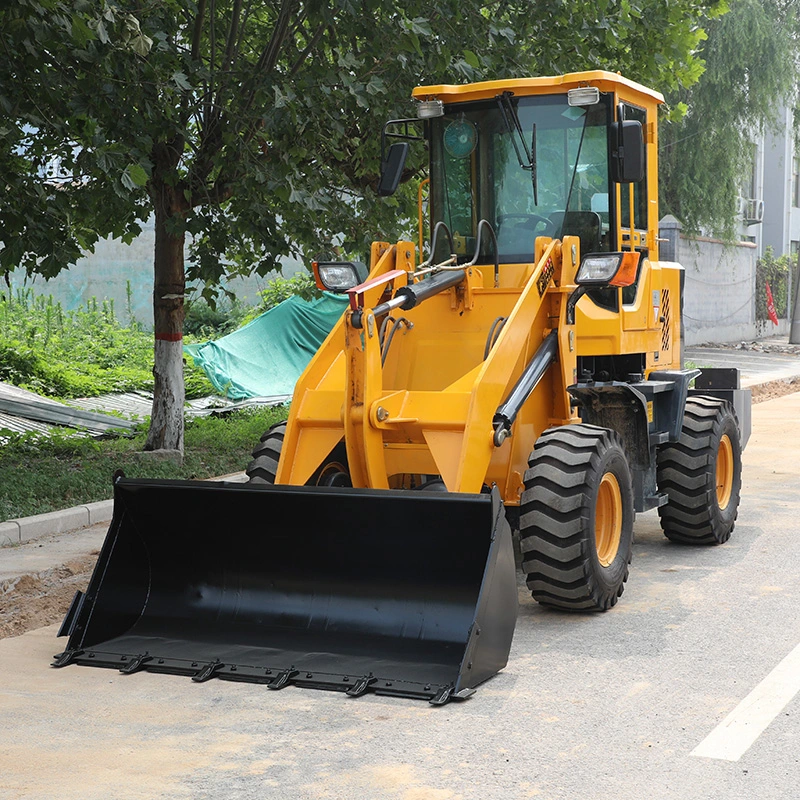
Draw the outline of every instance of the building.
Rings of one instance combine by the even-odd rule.
[[[729,244],[707,236],[689,237],[682,233],[680,223],[670,216],[661,220],[661,259],[679,261],[685,268],[684,328],[686,343],[690,345],[711,342],[732,342],[789,333],[797,276],[789,276],[784,285],[771,287],[776,298],[779,321],[777,326],[765,319],[766,293],[763,279],[759,279],[756,267],[758,260],[770,246],[775,256],[797,255],[800,250],[800,154],[795,145],[794,109],[781,107],[776,123],[755,137],[752,146],[752,169],[743,179],[737,203],[739,243]]]
[[[763,254],[765,248],[770,245],[776,255],[789,254],[796,256],[800,250],[800,155],[797,151],[795,137],[794,109],[783,107],[779,110],[778,125],[767,130],[760,143],[762,154],[762,182],[760,194],[753,197],[760,197],[763,207],[761,229],[758,239],[759,254]]]

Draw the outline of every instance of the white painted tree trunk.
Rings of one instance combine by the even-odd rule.
[[[182,349],[185,281],[184,264],[184,233],[170,230],[185,203],[181,194],[169,185],[154,180],[151,190],[154,199],[155,215],[154,303],[154,399],[150,427],[144,449],[148,451],[157,450],[176,450],[183,454],[184,436],[184,408],[185,392],[183,376],[183,354]]]
[[[182,338],[176,341],[170,341],[156,338],[154,349],[154,397],[148,444],[152,441],[158,447],[148,447],[146,444],[145,449],[177,450],[183,453],[184,443],[184,428],[183,419],[185,396],[183,372],[183,361]]]

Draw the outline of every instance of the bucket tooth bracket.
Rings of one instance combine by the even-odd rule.
[[[51,666],[58,668],[64,667],[72,663],[84,653],[84,649],[68,649],[63,652],[54,656],[54,660]]]
[[[291,667],[280,672],[267,684],[267,688],[275,690],[280,690],[289,684],[294,677],[298,674],[298,670]]]
[[[451,685],[440,687],[434,696],[429,701],[430,705],[440,706],[444,705],[452,698],[454,691],[454,687]]]
[[[214,661],[208,663],[201,668],[196,674],[192,676],[192,681],[199,683],[205,682],[215,677],[225,666],[218,658]]]
[[[371,685],[377,682],[377,679],[371,675],[360,677],[353,686],[346,691],[346,694],[351,697],[358,697],[366,693],[369,689]]]
[[[143,654],[137,654],[134,658],[119,669],[120,674],[132,674],[145,668],[147,663],[153,660],[153,658],[147,651]]]

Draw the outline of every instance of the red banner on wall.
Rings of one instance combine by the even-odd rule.
[[[765,282],[766,286],[767,308],[768,318],[777,326],[779,322],[772,293],[771,288],[768,282]]]

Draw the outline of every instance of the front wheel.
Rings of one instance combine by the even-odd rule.
[[[658,454],[657,469],[658,488],[668,496],[667,504],[659,508],[660,523],[665,535],[672,541],[691,544],[722,544],[730,538],[738,512],[741,487],[741,449],[738,423],[731,405],[726,401],[704,396],[694,396],[687,399],[681,435],[678,441],[661,447]]]
[[[249,483],[274,484],[288,422],[284,421],[274,425],[263,434],[259,443],[252,452],[253,459],[246,468],[246,473]],[[306,483],[306,485],[314,485],[348,487],[352,486],[347,465],[347,457],[344,443],[340,442]]]
[[[631,474],[620,436],[611,430],[583,424],[574,424],[549,430],[539,438],[530,457],[520,508],[520,538],[524,570],[527,574],[527,584],[537,602],[566,609],[606,610],[614,605],[623,591],[632,554],[634,509]]]

